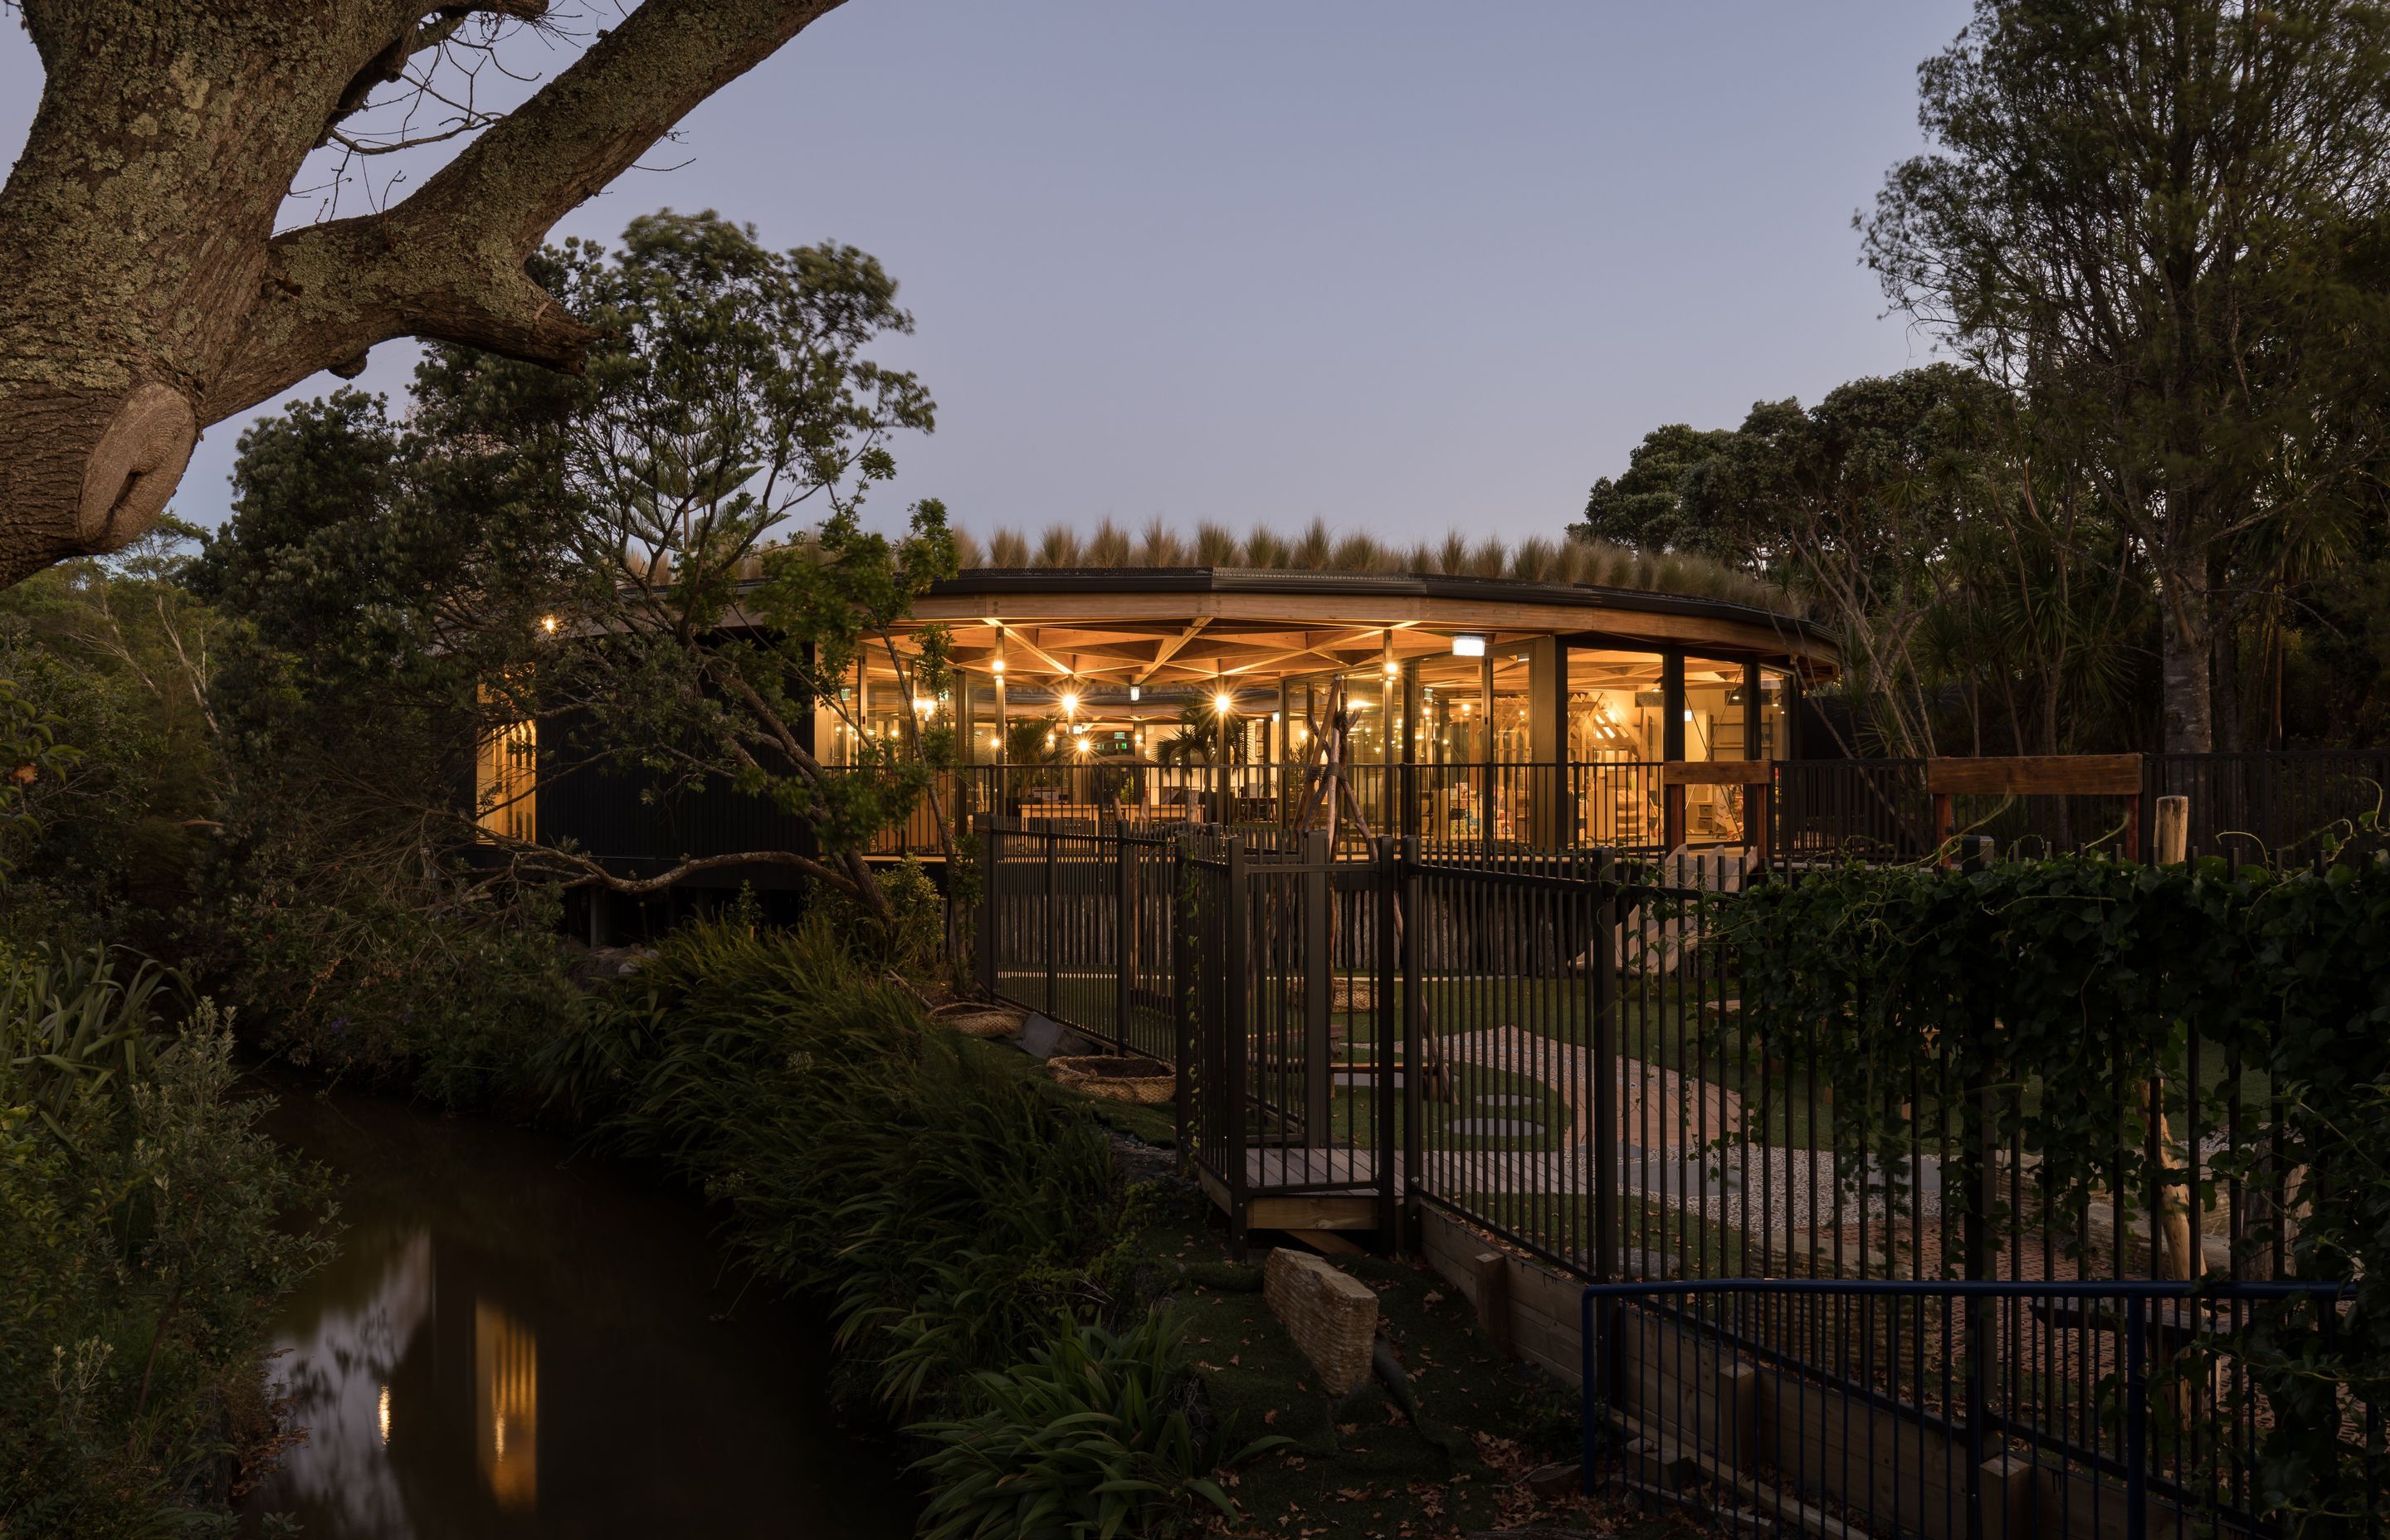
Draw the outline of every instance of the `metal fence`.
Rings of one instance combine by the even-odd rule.
[[[2191,803],[2190,853],[2266,864],[2306,864],[2328,838],[2347,836],[2364,815],[2384,814],[2390,751],[2313,751],[2144,756],[2141,797],[1958,795],[1952,808],[1956,828],[2013,856],[2151,847],[2157,798],[2182,795]],[[1415,837],[1428,849],[1569,852],[1600,849],[1654,858],[1666,849],[1665,796],[1659,762],[1607,761],[1527,764],[1361,764],[1340,767],[1335,851],[1346,858],[1366,858],[1374,839]],[[979,814],[1090,830],[1106,824],[1211,827],[1257,831],[1316,822],[1325,775],[1316,764],[1171,764],[1084,762],[965,767],[939,778],[938,808],[959,828]],[[1690,787],[1680,842],[1701,849],[1765,843],[1780,870],[1829,860],[1923,861],[1937,848],[1934,812],[1923,759],[1775,761],[1765,808],[1749,806],[1742,787]],[[926,801],[874,853],[927,853],[943,847]]]
[[[2077,1305],[2097,1280],[2205,1277],[2223,1289],[2282,1277],[2300,1205],[2335,1174],[2281,1161],[2268,1067],[2192,1034],[2166,1062],[2082,1068],[2116,1104],[2111,1149],[2033,1149],[2008,1110],[2053,1086],[1971,1084],[1933,1035],[1895,1083],[1835,1086],[1810,1071],[1824,1022],[1780,1023],[1751,996],[1730,926],[1741,885],[1764,877],[1751,852],[1677,853],[1656,860],[1600,848],[1551,851],[1382,838],[1359,856],[1330,850],[1324,837],[1274,829],[1064,830],[1019,820],[990,820],[982,966],[989,988],[1108,1043],[1176,1064],[1183,1156],[1227,1212],[1238,1246],[1249,1229],[1349,1229],[1398,1245],[1426,1211],[1586,1283],[1806,1278],[1905,1303],[1757,1315],[1765,1332],[1706,1318],[1712,1355],[1763,1350],[1814,1399],[1856,1372],[1884,1418],[1867,1436],[1953,1418],[1945,1371],[1979,1361],[1920,1298],[1996,1298],[2003,1405],[2036,1407],[2031,1458],[2116,1474],[2110,1376],[2121,1338]],[[2241,1469],[2263,1430],[2209,1418],[2198,1457]],[[2088,1174],[2056,1196],[2042,1169],[2052,1156]],[[2151,1327],[2180,1337],[2195,1324],[2179,1311]]]
[[[2062,1152],[2093,1178],[2062,1205],[2045,1197],[2041,1151],[2003,1127],[2001,1099],[2042,1097],[2042,1087],[1966,1085],[1945,1041],[1915,1057],[1897,1084],[1834,1086],[1811,1071],[1827,1022],[1784,1024],[1747,997],[1741,952],[1728,938],[1740,889],[1761,875],[1750,852],[1677,853],[1654,862],[1603,849],[1538,852],[1381,840],[1365,859],[1336,858],[1321,837],[1279,830],[1089,828],[987,818],[977,963],[984,989],[1115,1047],[1177,1063],[1191,1077],[1205,1170],[1232,1194],[1392,1192],[1400,1202],[1430,1204],[1578,1277],[2074,1277],[2152,1276],[2163,1266],[2236,1277],[2276,1277],[2284,1267],[2290,1183],[2323,1177],[2272,1161],[2268,1067],[2192,1033],[2171,1064],[2102,1066],[2096,1078],[2117,1101],[2113,1149]]]
[[[2390,751],[2302,751],[2145,756],[2138,809],[2119,796],[1956,797],[1952,812],[1960,831],[1990,839],[2003,855],[2024,856],[2127,847],[2127,818],[2139,818],[2138,848],[2151,850],[2157,799],[2185,796],[2190,809],[2189,854],[2265,865],[2305,865],[2315,859],[2328,841],[2349,837],[2368,815],[2384,815],[2390,779]],[[1825,859],[1917,861],[1930,856],[1937,844],[1924,760],[1782,761],[1776,767],[1777,856],[1787,866]]]
[[[2303,1373],[2289,1355],[2312,1342],[2317,1362],[2332,1362],[2343,1326],[2341,1283],[2136,1281],[1865,1281],[1741,1278],[1592,1285],[1582,1295],[1586,1490],[1686,1504],[1697,1484],[1710,1512],[1774,1533],[1966,1540],[2035,1535],[2174,1537],[2292,1533],[2305,1526],[2268,1497],[2305,1500],[2319,1531],[2376,1534],[2381,1508],[2370,1471],[2350,1498],[2339,1469],[2380,1452],[2381,1418],[2366,1400],[2328,1398],[2309,1442],[2328,1450],[2307,1490],[2283,1493],[2282,1472],[2265,1470],[2253,1432]]]
[[[1484,853],[1608,851],[1655,858],[1666,850],[1666,808],[1659,762],[1603,761],[1529,764],[1361,764],[1340,767],[1333,851],[1343,859],[1367,859],[1378,838],[1413,837],[1426,849]],[[873,834],[867,853],[877,858],[949,856],[957,833],[989,816],[1090,834],[1103,828],[1237,829],[1258,839],[1313,822],[1326,782],[1320,766],[1296,764],[1173,764],[1075,759],[1051,763],[961,766],[935,773],[901,818]],[[2383,811],[2390,751],[2147,756],[2139,846],[2148,850],[2156,798],[2181,794],[2191,801],[2191,853],[2269,864],[2304,864],[2364,815]],[[1777,761],[1765,808],[1748,806],[1741,787],[1689,787],[1680,842],[1696,848],[1755,844],[1765,829],[1771,860],[1783,871],[1831,859],[1921,861],[1937,847],[1923,760]],[[556,775],[540,789],[540,828],[571,837],[589,854],[634,868],[658,868],[694,855],[750,850],[812,850],[812,828],[767,798],[720,783],[658,795],[640,776],[589,766]],[[1956,826],[2013,855],[2123,847],[2127,806],[2121,797],[1955,798]]]

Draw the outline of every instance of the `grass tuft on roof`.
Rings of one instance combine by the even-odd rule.
[[[1534,536],[1511,546],[1496,537],[1474,541],[1457,530],[1439,544],[1389,545],[1365,533],[1340,533],[1317,518],[1291,538],[1259,525],[1242,538],[1222,524],[1207,520],[1198,524],[1191,540],[1156,519],[1134,537],[1107,518],[1086,536],[1065,525],[1052,525],[1034,539],[1016,529],[997,528],[983,538],[957,529],[956,538],[963,569],[1014,570],[1151,569],[1196,566],[1284,571],[1488,577],[1632,590],[1744,603],[1780,613],[1798,613],[1802,607],[1783,588],[1707,558],[1674,553],[1649,554],[1605,543]]]

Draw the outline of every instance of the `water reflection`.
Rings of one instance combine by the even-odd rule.
[[[502,1508],[528,1509],[535,1506],[537,1475],[537,1351],[533,1334],[500,1309],[485,1301],[474,1302],[474,1404],[477,1452],[483,1475],[494,1497]]]
[[[719,1287],[720,1258],[698,1214],[678,1194],[649,1191],[599,1165],[561,1163],[557,1142],[479,1122],[438,1119],[366,1097],[331,1100],[289,1095],[274,1131],[348,1174],[342,1256],[294,1301],[280,1326],[278,1371],[308,1435],[250,1501],[252,1512],[287,1512],[325,1540],[676,1534],[893,1536],[911,1533],[911,1502],[893,1478],[893,1460],[839,1431],[826,1405],[821,1332]]]

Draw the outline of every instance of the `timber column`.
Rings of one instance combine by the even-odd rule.
[[[1574,810],[1569,802],[1569,768],[1567,763],[1567,643],[1558,636],[1540,636],[1530,641],[1528,652],[1528,718],[1531,769],[1527,773],[1531,827],[1535,845],[1545,850],[1565,850],[1573,841]]]

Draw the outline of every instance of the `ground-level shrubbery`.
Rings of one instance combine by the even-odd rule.
[[[922,1466],[939,1488],[925,1523],[939,1536],[1169,1534],[1227,1505],[1206,1475],[1229,1453],[1189,1372],[1181,1328],[1137,1275],[1138,1195],[1117,1175],[1111,1141],[1100,1124],[991,1060],[985,1050],[931,1022],[911,988],[857,960],[826,924],[760,932],[733,918],[691,923],[667,937],[636,993],[558,1045],[543,1062],[548,1091],[621,1151],[661,1158],[729,1212],[731,1241],[767,1280],[830,1296],[856,1388],[916,1428],[930,1447]]]
[[[330,1212],[323,1182],[252,1128],[263,1102],[233,1100],[232,1039],[215,1010],[202,1003],[177,1032],[163,1026],[164,979],[151,967],[122,971],[104,956],[35,954],[0,958],[0,1534],[92,1537],[229,1532],[231,1502],[284,1435],[261,1353],[277,1303],[328,1254]]]

